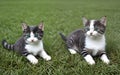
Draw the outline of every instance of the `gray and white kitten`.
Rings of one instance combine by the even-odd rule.
[[[85,27],[84,29],[80,29],[72,32],[69,36],[65,37],[61,32],[60,34],[62,38],[65,42],[67,45],[67,47],[71,54],[76,54],[77,52],[81,54],[84,58],[88,64],[92,65],[96,63],[95,62],[92,56],[100,56],[100,58],[104,63],[109,64],[110,62],[106,54],[105,49],[106,42],[105,41],[105,37],[104,33],[105,35],[106,25],[106,17],[103,17],[99,20],[89,20],[84,17],[83,18],[83,23]]]
[[[44,59],[48,61],[49,60],[51,60],[51,58],[45,51],[43,47],[42,37],[43,37],[44,26],[43,23],[41,23],[37,26],[28,26],[27,24],[23,23],[22,22],[22,27],[23,33],[22,37],[14,44],[8,44],[6,40],[3,40],[2,43],[3,47],[7,49],[16,51],[27,58],[32,64],[36,64],[38,63],[38,59],[34,56],[38,55],[42,57]]]

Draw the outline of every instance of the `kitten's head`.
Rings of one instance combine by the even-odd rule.
[[[27,44],[28,43],[35,43],[42,39],[43,36],[44,26],[42,21],[38,26],[28,26],[26,23],[22,23],[22,27],[24,38]]]
[[[89,20],[84,17],[83,18],[83,23],[85,27],[86,35],[86,36],[91,37],[98,37],[102,36],[105,32],[106,26],[106,16],[103,17],[99,20]]]

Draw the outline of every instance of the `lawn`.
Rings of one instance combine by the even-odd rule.
[[[47,61],[47,62],[41,58],[39,58],[39,62],[37,65],[33,65],[30,63],[23,57],[15,53],[16,52],[9,51],[5,49],[0,45],[0,75],[120,75],[120,20],[120,0],[0,0],[0,41],[5,38],[9,41],[7,42],[14,43],[22,34],[21,22],[25,22],[29,25],[37,25],[42,21],[44,21],[45,29],[44,34],[44,38],[43,40],[45,49],[49,55],[51,55],[52,59],[51,61]],[[106,38],[107,44],[106,48],[107,54],[111,62],[109,65],[104,64],[99,58],[95,58],[96,64],[92,66],[88,65],[85,61],[82,56],[78,54],[74,55],[71,55],[67,50],[64,43],[60,37],[58,33],[62,32],[67,35],[72,31],[76,29],[83,28],[82,19],[81,21],[82,16],[86,16],[89,19],[99,19],[103,16],[107,16],[107,23]]]

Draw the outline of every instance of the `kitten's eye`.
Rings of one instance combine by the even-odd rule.
[[[26,37],[29,38],[30,36],[29,32],[28,34],[27,32]]]
[[[102,30],[98,27],[97,26],[94,30],[99,32],[100,31]]]
[[[87,28],[85,28],[85,31],[89,31],[90,30],[87,26]]]
[[[96,31],[99,31],[99,29],[97,28],[93,29]]]
[[[35,37],[38,37],[38,33],[35,33]]]

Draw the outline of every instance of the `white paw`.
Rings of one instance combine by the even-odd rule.
[[[104,63],[109,64],[111,62],[108,60],[103,60]]]
[[[88,55],[84,57],[88,64],[90,65],[94,65],[95,63],[95,62],[92,57],[91,55]]]
[[[93,60],[89,60],[91,61],[87,61],[89,65],[94,65],[95,63],[95,61]]]
[[[38,60],[37,59],[33,59],[29,61],[33,64],[37,64],[38,62]]]
[[[47,61],[51,60],[51,56],[47,55],[49,56],[45,56],[44,59]]]
[[[70,49],[69,50],[71,54],[76,54],[78,52],[74,51],[76,50]]]
[[[27,58],[32,64],[37,64],[38,63],[38,59],[37,59],[32,55],[28,55]]]
[[[110,61],[105,54],[101,56],[101,59],[104,63],[109,64],[110,62]]]

